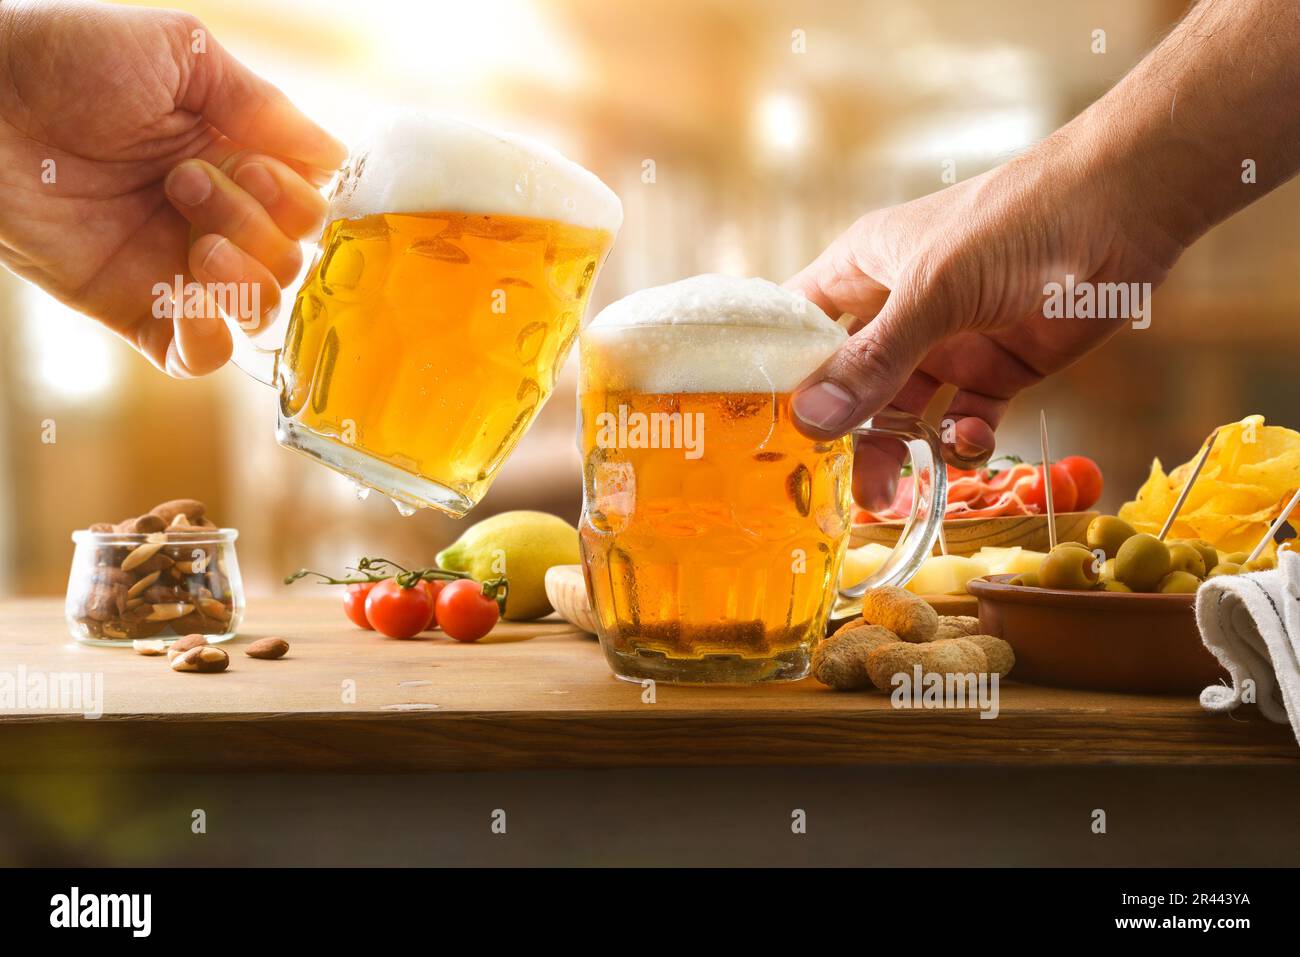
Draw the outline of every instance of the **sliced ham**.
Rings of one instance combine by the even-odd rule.
[[[1027,464],[1017,464],[990,477],[986,470],[964,470],[948,467],[949,490],[945,516],[949,519],[983,518],[1037,514],[1037,507],[1025,504],[1013,489],[1017,481],[1035,473],[1035,467]],[[888,508],[874,512],[863,509],[855,510],[854,523],[895,522],[905,520],[911,513],[914,484],[910,479],[900,479],[894,500]]]

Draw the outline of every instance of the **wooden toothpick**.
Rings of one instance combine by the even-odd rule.
[[[1051,463],[1045,410],[1040,410],[1040,436],[1045,499],[1048,520],[1049,550],[1057,547],[1057,538],[1055,520],[1054,503],[1050,471]]]
[[[1204,449],[1195,466],[1193,471],[1159,533],[1157,539],[1163,542],[1189,494],[1192,487],[1204,465],[1217,439],[1218,431],[1217,428],[1209,438]]]
[[[1287,519],[1300,501],[1300,489],[1298,489],[1289,502],[1248,556],[1247,561],[1253,561],[1257,559],[1281,526]]]

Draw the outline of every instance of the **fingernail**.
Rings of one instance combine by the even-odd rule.
[[[280,189],[274,178],[263,164],[253,163],[241,168],[235,175],[235,182],[264,206],[273,205],[280,197]]]
[[[174,169],[166,178],[165,189],[168,195],[179,204],[187,206],[196,206],[208,198],[212,190],[211,180],[202,168],[194,164],[184,164]]]
[[[793,412],[800,420],[816,428],[829,431],[848,427],[856,403],[852,395],[834,382],[822,381],[796,394],[792,402]]]
[[[954,445],[958,454],[964,458],[975,458],[982,457],[990,453],[993,449],[985,447],[982,443],[972,442],[958,435],[955,439]]]
[[[200,264],[200,270],[208,276],[228,281],[232,279],[238,274],[240,267],[240,262],[230,241],[222,236],[211,248]]]
[[[169,345],[164,364],[167,374],[178,379],[190,379],[195,377],[188,368],[180,357],[178,344],[174,339]]]

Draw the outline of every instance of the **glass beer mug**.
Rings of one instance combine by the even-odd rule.
[[[404,112],[392,118],[346,166],[334,191],[318,253],[297,296],[281,348],[268,350],[236,333],[236,364],[279,391],[278,441],[393,499],[402,508],[430,506],[459,518],[477,504],[546,401],[577,336],[600,265],[609,251],[622,220],[621,202],[596,176],[545,147],[439,117]]]
[[[833,603],[852,604],[871,586],[906,583],[932,551],[944,512],[947,484],[938,437],[930,427],[912,415],[884,412],[853,431],[856,436],[887,436],[907,443],[917,487],[911,519],[889,561],[867,580],[841,592],[837,587],[851,520],[852,437],[816,442],[795,430],[790,411],[790,392],[846,339],[847,333],[808,301],[764,280],[701,276],[631,295],[605,309],[582,333],[579,413],[585,490],[580,539],[588,588],[607,661],[619,678],[689,683],[746,683],[800,679],[809,673],[812,647],[824,634]]]

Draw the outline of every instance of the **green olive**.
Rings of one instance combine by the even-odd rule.
[[[1123,593],[1127,593],[1133,591],[1127,585],[1113,579],[1102,579],[1097,587],[1101,591]]]
[[[1144,592],[1154,591],[1170,570],[1170,555],[1168,547],[1152,535],[1142,533],[1132,536],[1120,546],[1116,559],[1115,571],[1117,580],[1130,587],[1133,591]]]
[[[1137,533],[1131,525],[1118,517],[1102,515],[1093,519],[1087,529],[1085,536],[1087,546],[1092,549],[1101,548],[1109,559],[1115,557],[1122,543]]]
[[[1263,555],[1254,560],[1244,562],[1241,570],[1245,573],[1271,570],[1277,568],[1277,562],[1275,556]]]
[[[1031,572],[1026,572],[1013,576],[1008,582],[1008,584],[1026,587],[1039,587],[1039,582],[1037,573]]]
[[[1225,576],[1234,576],[1242,573],[1242,565],[1235,563],[1229,563],[1223,562],[1213,567],[1208,573],[1207,577],[1211,578]]]
[[[1186,571],[1198,578],[1204,578],[1206,570],[1202,553],[1190,544],[1179,542],[1169,546],[1170,564],[1170,569],[1174,571]]]
[[[1249,552],[1233,552],[1225,554],[1220,557],[1220,562],[1227,564],[1235,564],[1240,565],[1244,564],[1249,556]]]
[[[1094,568],[1097,559],[1086,547],[1078,543],[1062,543],[1052,550],[1041,562],[1038,574],[1038,579],[1042,587],[1054,589],[1083,590],[1091,588],[1098,580],[1097,573]]]
[[[1186,571],[1175,569],[1162,578],[1158,586],[1159,593],[1174,594],[1195,593],[1200,583],[1197,577]]]
[[[1205,569],[1209,570],[1221,562],[1217,549],[1207,541],[1203,539],[1192,539],[1185,542],[1187,544],[1196,549],[1201,555]]]
[[[1103,581],[1115,581],[1115,558],[1109,558],[1103,563],[1098,577]]]

